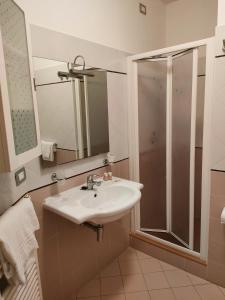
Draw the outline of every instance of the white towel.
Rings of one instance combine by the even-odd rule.
[[[4,274],[8,281],[13,284],[20,284],[26,282],[25,272],[28,265],[33,257],[38,245],[35,237],[34,232],[39,229],[39,223],[32,203],[30,198],[22,198],[17,204],[6,211],[0,218],[0,263],[2,267]]]
[[[41,141],[42,156],[43,160],[48,161],[54,161],[54,154],[55,146],[55,142],[43,141]]]

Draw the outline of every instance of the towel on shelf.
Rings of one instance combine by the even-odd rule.
[[[53,162],[54,160],[54,155],[55,147],[56,143],[54,142],[45,141],[41,141],[41,145],[42,155],[43,160],[48,161],[49,161]]]
[[[0,218],[0,263],[2,267],[2,271],[8,281],[13,284],[21,284],[26,282],[25,272],[27,267],[31,262],[34,258],[34,255],[38,246],[35,236],[34,232],[40,228],[38,220],[32,203],[30,198],[22,198],[18,203],[7,210]]]

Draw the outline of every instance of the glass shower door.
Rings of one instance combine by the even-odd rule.
[[[167,230],[167,213],[166,190],[166,117],[167,95],[167,60],[146,61],[138,63],[138,84],[139,102],[138,106],[139,112],[139,154],[140,176],[140,182],[144,183],[144,188],[142,192],[141,211],[141,230],[147,232],[151,231],[164,232]]]
[[[176,53],[171,53],[166,57],[153,57],[144,61],[138,62],[138,104],[139,126],[139,168],[140,180],[144,185],[140,207],[140,220],[141,230],[154,236],[187,248],[193,249],[194,213],[194,192],[195,170],[195,152],[196,118],[197,79],[198,61],[198,49],[192,49]]]
[[[193,225],[194,219],[193,215],[194,199],[193,191],[194,187],[194,167],[195,145],[194,141],[195,137],[196,99],[197,69],[195,56],[193,50],[181,55],[174,56],[172,60],[172,89],[171,112],[171,234],[187,247],[192,249],[193,245]]]
[[[173,59],[172,97],[172,141],[171,176],[172,180],[171,193],[171,229],[175,236],[177,237],[187,245],[189,244],[189,201],[190,195],[189,190],[190,168],[190,148],[191,126],[191,110],[192,88],[192,52],[178,58]]]

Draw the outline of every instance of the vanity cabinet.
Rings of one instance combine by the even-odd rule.
[[[34,91],[32,70],[31,63],[31,51],[29,35],[29,30],[24,12],[13,0],[0,0],[0,91],[0,172],[11,171],[40,155],[40,141],[39,126],[37,108],[37,104]]]

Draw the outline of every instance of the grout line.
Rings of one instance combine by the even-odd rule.
[[[126,300],[126,296],[125,289],[124,279],[122,275],[122,270],[120,266],[119,259],[118,260],[118,261],[120,273],[121,278],[124,292],[125,300]]]
[[[149,290],[147,290],[147,292],[149,296],[150,300],[152,299],[150,298],[152,298]]]
[[[99,295],[100,300],[102,300],[102,279],[101,272],[100,270],[100,275],[99,279],[100,283],[100,297]]]
[[[179,300],[176,296],[176,295],[173,288],[171,287],[172,294],[173,294],[175,299]]]
[[[194,288],[198,285],[194,286],[193,285],[194,289],[202,300],[204,300],[196,288]]]
[[[129,261],[136,261],[140,267],[141,273],[137,274],[132,274],[122,275],[122,269],[120,265],[119,255],[114,261],[118,264],[119,270],[120,275],[112,276],[112,275],[107,277],[120,277],[122,281],[123,290],[124,291],[117,295],[122,295],[127,300],[127,295],[130,294],[140,293],[144,293],[144,292],[148,294],[150,299],[151,299],[151,292],[155,290],[171,290],[176,300],[177,298],[175,293],[175,289],[178,288],[193,287],[197,294],[202,299],[203,299],[197,289],[197,286],[202,286],[211,284],[213,284],[207,281],[205,283],[201,284],[193,284],[189,276],[187,275],[192,275],[192,274],[180,268],[176,267],[176,269],[174,270],[166,270],[162,269],[161,271],[145,273],[144,274],[139,261],[143,259],[138,257],[137,250],[133,249],[135,248],[130,247],[130,248],[135,250],[136,258],[134,259],[125,259],[120,262],[125,261],[129,264]],[[126,292],[125,287],[125,282],[123,277],[126,276],[131,276],[133,275],[141,275],[144,281],[145,287],[147,289],[140,291]],[[176,271],[176,270],[184,272],[190,281],[190,284],[183,286],[172,287],[169,282],[167,278],[166,273],[168,271]],[[147,281],[145,277],[145,275],[150,274],[154,274],[156,273],[163,273],[165,279],[168,284],[168,288],[148,289]],[[99,279],[100,283],[100,294],[99,298],[102,300],[104,296],[113,296],[111,295],[102,295],[102,279],[101,275]],[[221,288],[217,285],[215,283],[215,285],[219,291],[219,293],[223,296],[225,296],[225,294]],[[159,259],[155,259],[160,263],[161,268],[162,267],[161,262],[165,262]],[[74,300],[78,299],[77,298],[76,296]],[[193,275],[198,277],[198,276],[193,274]],[[143,258],[144,259],[149,259],[147,258]],[[151,259],[151,255],[149,258]]]

